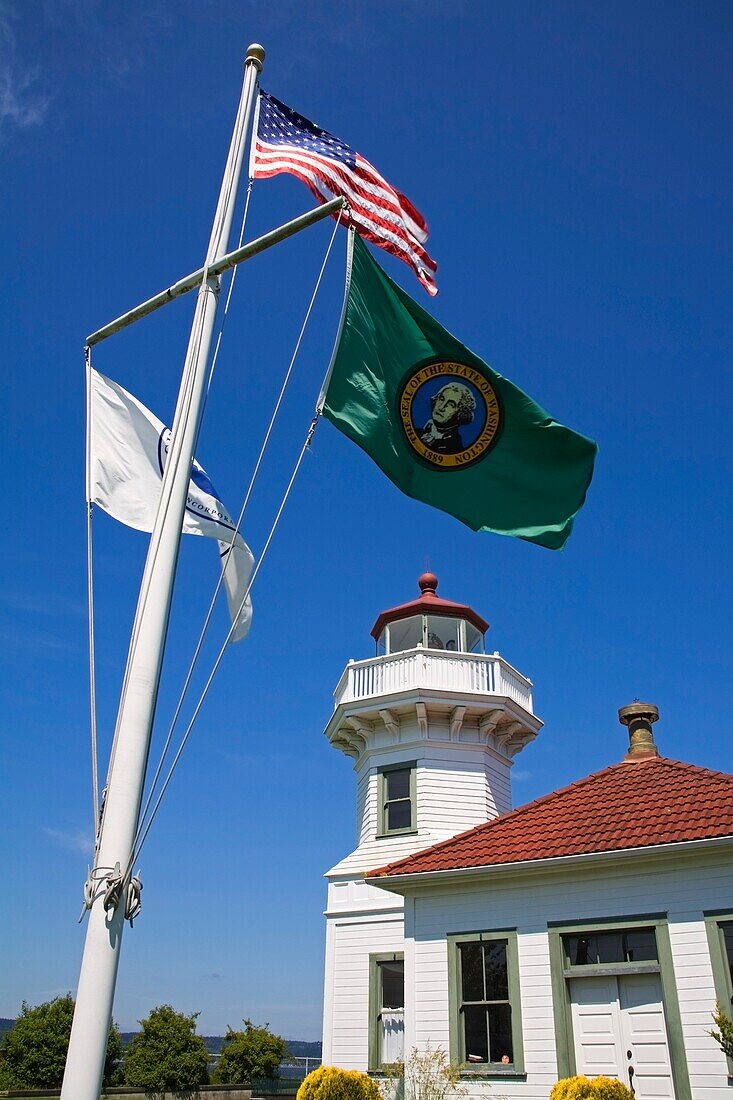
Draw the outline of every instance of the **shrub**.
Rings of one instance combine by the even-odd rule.
[[[581,1075],[559,1080],[550,1093],[550,1100],[634,1100],[634,1095],[630,1089],[617,1079],[600,1076],[590,1079]]]
[[[124,1074],[126,1085],[140,1087],[153,1094],[169,1091],[192,1091],[202,1084],[208,1083],[208,1067],[209,1055],[202,1038],[195,1034],[196,1013],[189,1016],[175,1011],[170,1005],[163,1005],[153,1009],[148,1017],[141,1021],[142,1030],[133,1037],[126,1056]]]
[[[708,1032],[719,1045],[724,1054],[729,1058],[733,1058],[733,1020],[727,1016],[719,999],[716,1003],[716,1010],[712,1018],[718,1030],[712,1030]]]
[[[382,1100],[378,1086],[368,1075],[359,1071],[345,1070],[328,1066],[322,1066],[305,1077],[297,1092],[296,1100]]]
[[[0,1060],[0,1088],[56,1089],[61,1086],[68,1048],[75,1003],[71,995],[67,995],[31,1008],[24,1001],[19,1017],[4,1037]],[[119,1033],[113,1022],[110,1027],[104,1070],[104,1084],[116,1082],[116,1064],[122,1052]]]
[[[245,1020],[245,1031],[235,1031],[229,1027],[213,1077],[214,1083],[229,1083],[233,1084],[248,1083],[257,1078],[273,1078],[279,1076],[278,1068],[286,1052],[285,1040],[269,1031],[269,1024],[258,1028],[249,1020]]]
[[[461,1084],[461,1066],[450,1061],[445,1051],[441,1047],[434,1048],[428,1043],[423,1050],[413,1048],[404,1066],[404,1086],[405,1100],[446,1100],[466,1096],[468,1092],[466,1086]]]

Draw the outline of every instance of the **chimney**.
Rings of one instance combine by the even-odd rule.
[[[652,724],[658,720],[659,716],[658,708],[652,704],[636,702],[619,709],[618,714],[620,723],[627,726],[629,730],[629,749],[623,760],[629,762],[642,762],[651,758],[660,756],[652,732]]]

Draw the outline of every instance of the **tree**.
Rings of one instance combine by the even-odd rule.
[[[197,1012],[189,1016],[175,1011],[169,1004],[155,1007],[146,1019],[140,1021],[142,1031],[134,1036],[126,1054],[124,1072],[125,1085],[142,1088],[151,1093],[171,1091],[191,1091],[208,1082],[208,1067],[209,1055],[202,1037],[195,1034]]]
[[[270,1032],[268,1023],[258,1028],[249,1020],[244,1020],[245,1031],[234,1031],[229,1027],[222,1046],[222,1051],[214,1072],[213,1079],[215,1083],[239,1084],[250,1083],[253,1078],[271,1078],[278,1075],[278,1067],[286,1052],[286,1044],[284,1039]]]
[[[717,999],[716,1004],[716,1010],[713,1014],[713,1020],[719,1030],[712,1030],[708,1032],[720,1046],[724,1054],[729,1058],[733,1058],[733,1020],[727,1016],[723,1008],[721,1001]]]
[[[24,1001],[19,1017],[5,1036],[0,1053],[3,1083],[8,1082],[7,1087],[55,1089],[61,1086],[68,1047],[75,1002],[71,995],[67,995],[31,1008]],[[121,1056],[121,1043],[118,1030],[112,1021],[109,1034],[104,1071],[104,1085],[116,1084],[116,1065]]]

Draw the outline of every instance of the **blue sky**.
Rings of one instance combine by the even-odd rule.
[[[142,858],[144,913],[124,941],[114,1018],[127,1029],[161,1001],[200,1015],[199,1029],[211,1034],[250,1016],[293,1038],[320,1038],[325,870],[354,846],[354,781],[350,763],[321,737],[345,661],[372,654],[369,630],[380,609],[411,598],[427,561],[440,577],[440,594],[471,604],[493,624],[488,643],[533,679],[543,732],[516,762],[516,805],[619,759],[626,743],[615,710],[638,696],[660,706],[657,740],[665,755],[731,771],[730,429],[731,7],[723,3],[417,2],[357,4],[229,2],[0,2],[0,169],[3,181],[3,458],[8,493],[0,613],[4,802],[1,871],[3,890],[1,1016],[75,987],[84,931],[77,924],[91,823],[85,635],[82,345],[85,334],[202,263],[249,41],[261,41],[269,51],[262,86],[356,147],[415,202],[428,218],[441,293],[428,308],[454,333],[563,421],[600,442],[595,480],[565,553],[470,531],[453,519],[402,496],[357,448],[322,423],[254,592],[255,619],[250,638],[228,653]],[[231,509],[237,510],[330,233],[325,223],[242,267],[197,455]],[[257,553],[304,435],[335,332],[343,278],[343,238],[340,233],[245,533]],[[146,537],[99,515],[96,531],[101,740],[108,749]],[[94,363],[169,421],[194,303],[184,298],[100,347]],[[216,553],[206,539],[188,539],[183,547],[156,731],[158,747],[216,576]],[[263,232],[313,205],[303,184],[284,176],[255,185],[247,236]],[[385,268],[425,305],[429,301],[407,267],[381,255]],[[208,657],[227,627],[220,607]]]

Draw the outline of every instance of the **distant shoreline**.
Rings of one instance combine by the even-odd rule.
[[[295,1058],[320,1058],[322,1054],[322,1041],[306,1041],[285,1039],[286,1045],[289,1056]],[[220,1053],[225,1037],[216,1035],[201,1035],[208,1051],[213,1054]],[[13,1027],[15,1020],[10,1018],[0,1018],[0,1040]],[[121,1031],[120,1033],[123,1049],[127,1048],[137,1031]]]

